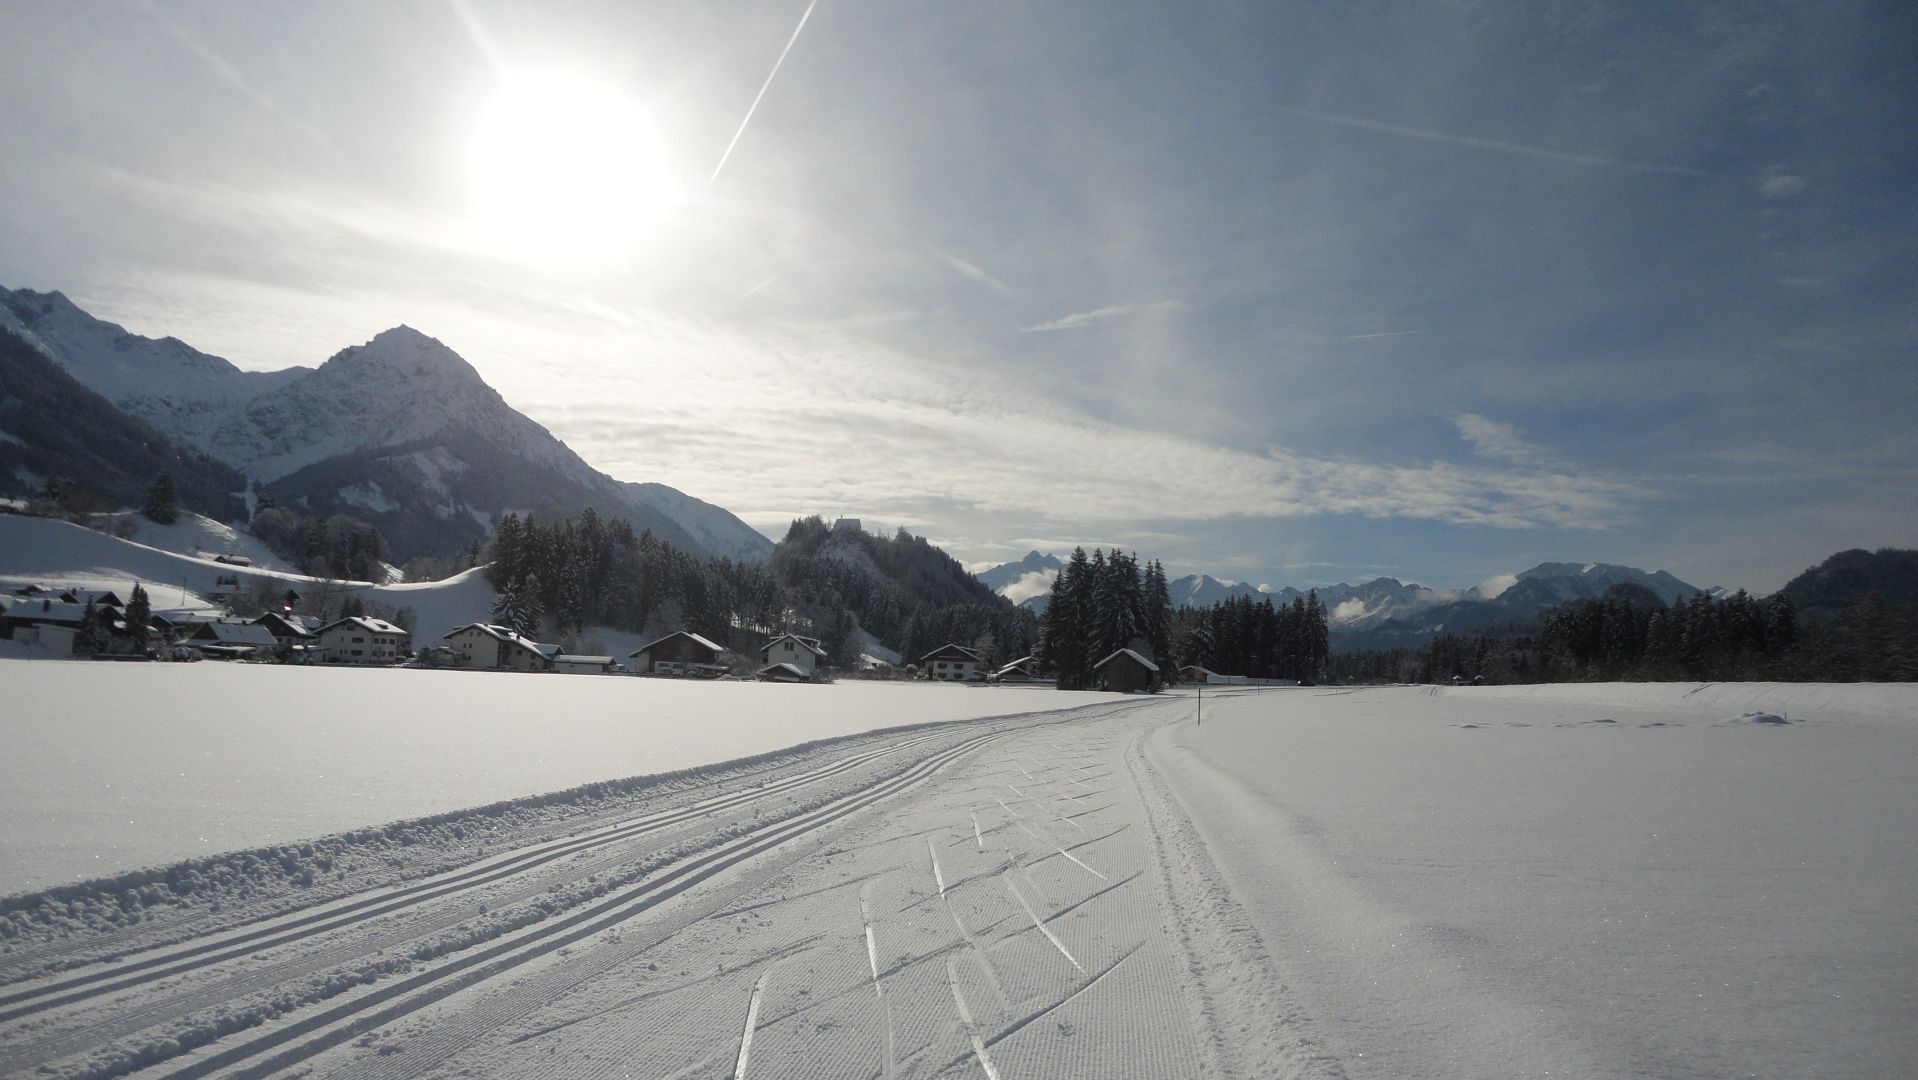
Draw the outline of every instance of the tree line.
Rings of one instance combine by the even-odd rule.
[[[1446,682],[1456,678],[1501,683],[1576,681],[1894,681],[1918,679],[1918,610],[1894,605],[1869,592],[1811,618],[1801,615],[1785,591],[1761,600],[1741,590],[1722,597],[1700,593],[1668,605],[1641,586],[1619,585],[1598,599],[1571,601],[1551,609],[1533,623],[1474,635],[1442,635],[1422,648],[1360,651],[1333,656],[1330,674],[1341,682]]]
[[[1043,670],[1054,674],[1060,689],[1084,689],[1094,685],[1097,664],[1120,649],[1129,647],[1161,666],[1162,678],[1176,679],[1176,671],[1171,671],[1173,614],[1165,572],[1158,560],[1141,567],[1137,555],[1115,550],[1109,555],[1099,548],[1089,557],[1081,546],[1074,551],[1054,581],[1043,616],[1038,662]]]
[[[1174,619],[1181,663],[1198,665],[1216,673],[1260,678],[1316,681],[1324,677],[1330,660],[1328,614],[1315,591],[1276,606],[1268,596],[1257,601],[1246,595],[1222,600],[1209,609],[1181,609]]]

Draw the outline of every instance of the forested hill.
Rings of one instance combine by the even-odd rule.
[[[1910,609],[1918,605],[1918,550],[1900,549],[1881,549],[1875,552],[1853,549],[1837,553],[1794,578],[1781,590],[1802,613],[1818,615],[1838,612],[1875,596],[1893,609]]]
[[[1029,654],[1036,638],[1036,619],[997,595],[941,549],[901,528],[892,538],[875,536],[855,528],[835,529],[818,516],[795,520],[768,560],[767,567],[800,613],[812,622],[830,653],[853,652],[857,628],[910,661],[948,642],[977,647],[999,662]]]
[[[244,514],[245,480],[238,471],[200,453],[177,446],[145,422],[127,414],[99,394],[85,387],[41,352],[12,333],[0,329],[0,494],[35,498],[50,489],[58,511],[77,514],[138,506],[162,470],[172,474],[180,506],[228,522]]]

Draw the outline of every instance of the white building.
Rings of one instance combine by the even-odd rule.
[[[378,619],[362,616],[343,618],[322,628],[317,633],[317,646],[324,663],[333,664],[388,665],[399,663],[405,659],[410,649],[410,633],[397,625]]]
[[[785,665],[792,667],[800,675],[809,679],[816,673],[818,663],[826,655],[818,639],[787,633],[773,639],[761,648],[762,657],[766,662],[760,673],[763,677],[769,670]]]
[[[969,648],[949,643],[925,655],[919,662],[920,670],[925,677],[937,681],[966,681],[982,676],[983,659],[979,653]]]
[[[464,668],[546,671],[553,669],[555,657],[559,654],[559,646],[537,642],[518,633],[510,627],[492,624],[475,623],[463,626],[446,635],[445,640],[455,654],[455,665]]]

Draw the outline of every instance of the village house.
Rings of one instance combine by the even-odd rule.
[[[1182,682],[1197,684],[1204,684],[1216,681],[1220,678],[1217,674],[1199,665],[1189,664],[1179,668],[1179,675]]]
[[[982,676],[983,658],[974,650],[950,643],[930,652],[920,659],[919,666],[925,677],[937,681],[965,681]]]
[[[997,669],[991,676],[993,681],[1003,684],[1034,683],[1043,681],[1038,674],[1038,666],[1034,656],[1024,656]]]
[[[317,644],[324,662],[330,664],[386,665],[398,663],[405,659],[410,649],[410,632],[384,620],[362,616],[354,616],[338,620],[321,628],[317,633]]]
[[[559,655],[559,646],[537,642],[518,633],[510,627],[495,624],[473,623],[460,627],[446,635],[444,639],[455,654],[455,666],[465,668],[494,669],[538,672],[553,670],[555,657]]]
[[[85,605],[62,601],[43,595],[14,598],[0,612],[0,636],[22,643],[39,645],[55,656],[70,656],[73,652],[74,641],[82,625]]]
[[[1132,649],[1122,648],[1094,664],[1094,685],[1097,689],[1125,693],[1156,690],[1160,679],[1160,670],[1157,664]]]
[[[712,641],[689,631],[679,630],[649,643],[631,654],[632,670],[639,674],[714,677],[727,673],[727,650]]]
[[[251,621],[221,619],[197,624],[182,642],[209,659],[272,659],[279,649],[279,642],[267,627]]]
[[[552,670],[559,673],[611,674],[623,670],[613,657],[571,654],[559,654],[554,657]]]
[[[826,655],[818,639],[787,633],[773,639],[761,648],[762,658],[768,662],[757,672],[762,680],[789,682],[812,681],[816,676],[818,664]]]
[[[297,662],[313,654],[318,642],[316,631],[319,621],[306,616],[290,616],[268,611],[255,619],[255,624],[265,629],[276,642],[281,658]]]

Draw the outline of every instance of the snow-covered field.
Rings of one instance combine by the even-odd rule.
[[[68,1076],[160,1075],[842,1077],[1244,1078],[1918,1076],[1918,687],[1731,685],[1208,691],[1201,727],[1190,691],[1153,697],[1035,695],[1078,710],[920,729],[829,746],[694,786],[640,788],[543,818],[460,818],[443,828],[136,881],[5,911],[0,966],[0,1074]],[[1013,695],[932,687],[762,687],[787,694],[899,693],[915,701],[1018,700]]]
[[[1918,1076],[1918,688],[1911,685],[1612,684],[1451,689],[1302,690],[1206,702],[1204,725],[1166,728],[1152,744],[1233,890],[1269,943],[1280,977],[1297,991],[1319,1037],[1352,1077],[1613,1076]]]
[[[909,724],[1063,707],[1090,696],[1029,688],[972,688],[926,684],[843,683],[827,686],[662,680],[603,676],[214,664],[93,664],[0,660],[6,706],[0,714],[0,895],[223,851],[293,840],[623,777],[676,770],[752,755],[822,738]]]

